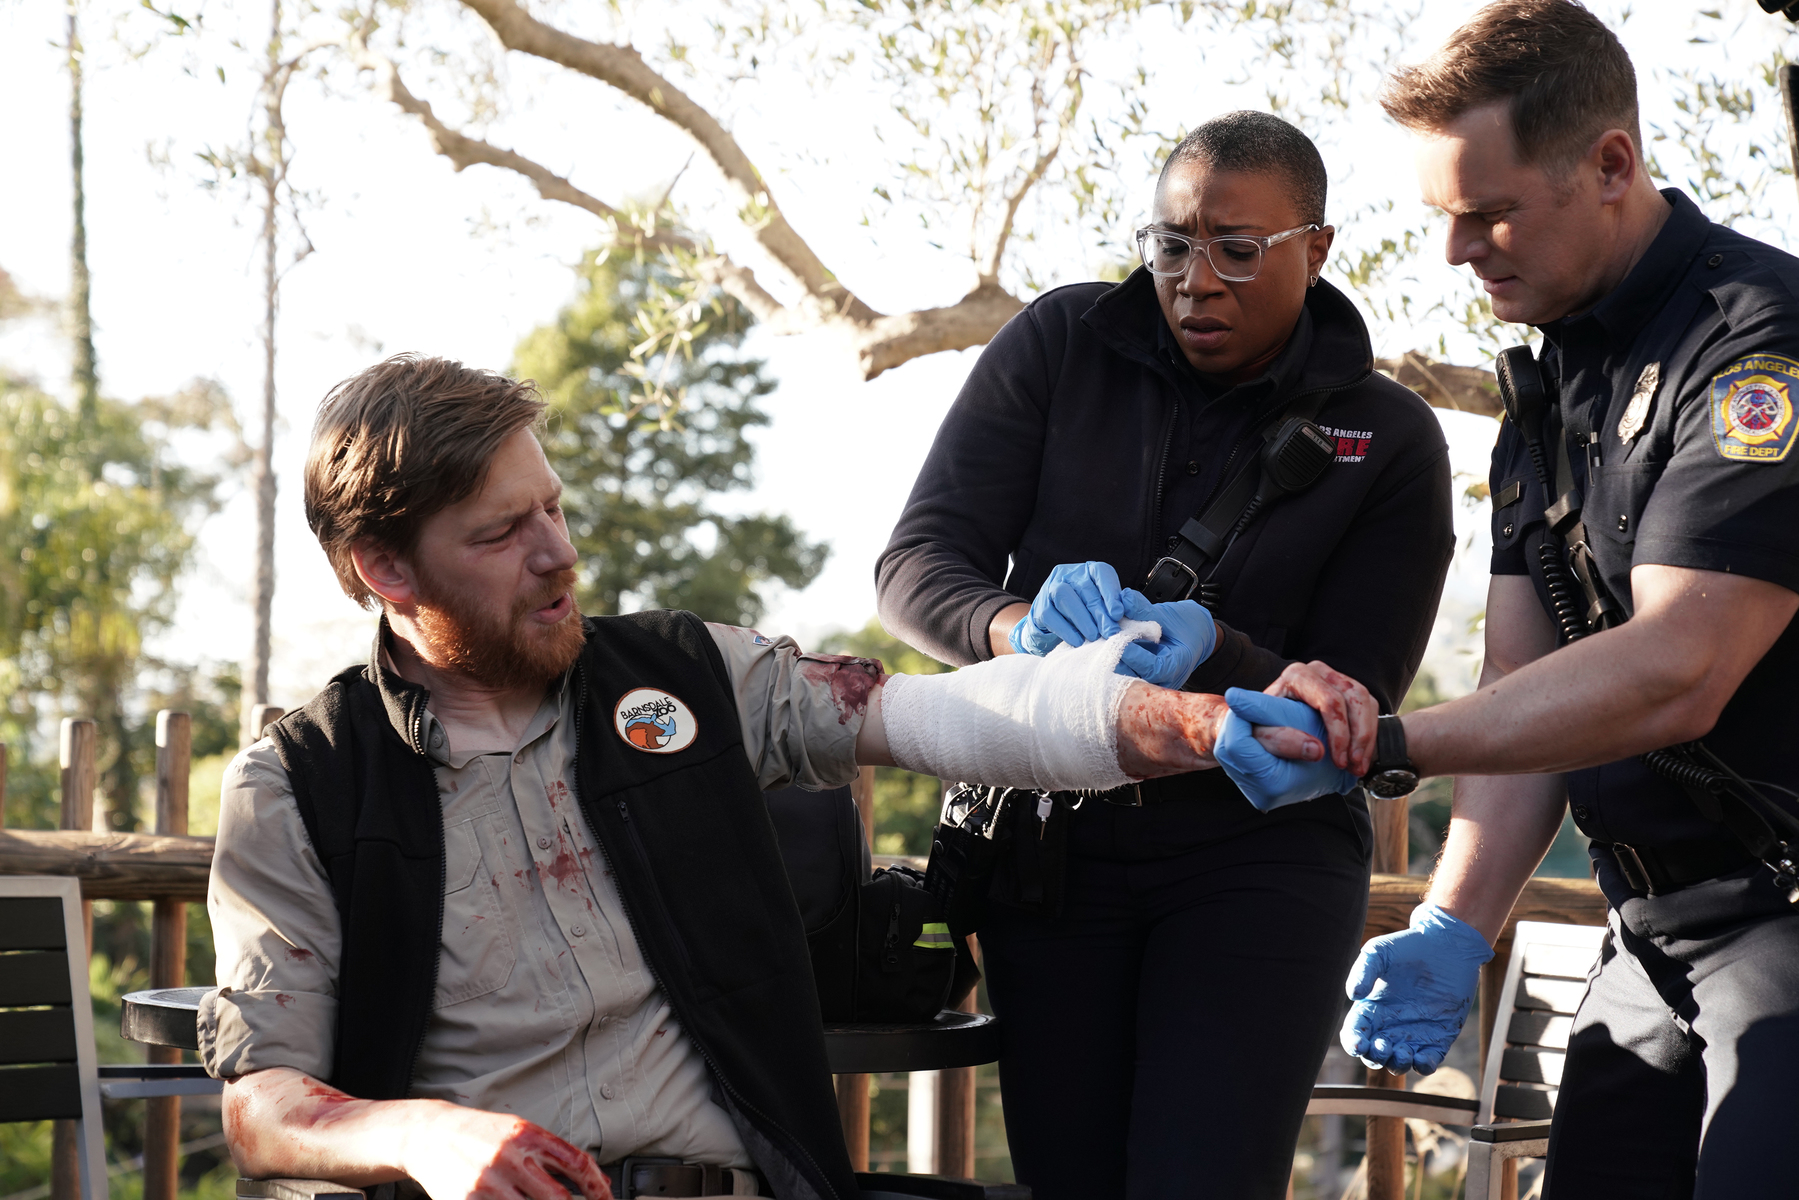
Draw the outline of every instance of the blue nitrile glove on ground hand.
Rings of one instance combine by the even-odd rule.
[[[1077,647],[1118,634],[1125,610],[1117,574],[1111,565],[1097,561],[1078,564],[1062,564],[1054,568],[1031,605],[1029,613],[1012,630],[1008,639],[1015,652],[1040,656],[1045,655],[1062,642]]]
[[[1412,1069],[1427,1076],[1439,1067],[1466,1020],[1479,983],[1480,969],[1494,954],[1479,931],[1434,905],[1420,905],[1412,911],[1409,929],[1367,941],[1345,985],[1353,1004],[1339,1035],[1344,1050],[1372,1067],[1383,1067],[1400,1074]]]
[[[1128,619],[1157,622],[1162,630],[1160,643],[1132,642],[1125,650],[1116,669],[1116,674],[1133,676],[1155,685],[1170,688],[1180,688],[1199,664],[1209,657],[1216,645],[1217,635],[1212,615],[1202,606],[1193,600],[1152,604],[1135,589],[1123,589],[1124,614]]]
[[[1322,718],[1313,708],[1299,701],[1233,687],[1224,695],[1232,710],[1214,748],[1214,758],[1255,807],[1264,813],[1285,805],[1349,791],[1359,781],[1354,774],[1333,764]],[[1254,738],[1252,725],[1287,726],[1311,735],[1325,747],[1319,760],[1310,762],[1278,758]]]

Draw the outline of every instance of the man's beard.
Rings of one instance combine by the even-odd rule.
[[[436,669],[460,675],[484,688],[507,690],[546,685],[571,667],[584,645],[585,634],[580,614],[572,599],[577,573],[566,569],[546,578],[541,589],[528,597],[515,601],[505,616],[493,612],[421,567],[416,621],[429,646],[428,662]],[[548,627],[530,619],[530,614],[553,603],[566,593],[571,597],[571,611],[562,621]]]

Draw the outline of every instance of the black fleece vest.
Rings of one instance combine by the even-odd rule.
[[[767,809],[742,747],[739,718],[725,665],[704,625],[689,613],[652,612],[586,620],[587,641],[576,667],[578,737],[574,782],[591,834],[606,853],[637,940],[679,1023],[704,1057],[750,1154],[781,1198],[852,1200],[857,1194],[832,1091],[804,931],[785,875]],[[441,808],[435,772],[421,745],[428,692],[372,665],[342,671],[315,699],[269,728],[306,828],[330,879],[343,933],[333,1085],[361,1098],[405,1098],[432,1010],[441,940],[445,859]],[[613,709],[638,686],[663,689],[687,704],[698,724],[693,743],[674,753],[642,752],[616,732]]]

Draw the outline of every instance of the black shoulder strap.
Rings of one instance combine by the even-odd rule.
[[[1261,489],[1263,472],[1259,453],[1244,463],[1201,513],[1187,520],[1180,529],[1177,543],[1155,564],[1141,591],[1152,604],[1187,598],[1199,590],[1204,575],[1221,560],[1229,546],[1268,497]],[[1260,431],[1266,440],[1284,428],[1287,420],[1311,422],[1335,387],[1300,394],[1268,420]]]

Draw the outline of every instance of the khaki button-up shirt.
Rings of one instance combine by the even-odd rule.
[[[579,810],[574,793],[574,696],[567,676],[553,687],[511,753],[459,752],[429,714],[423,736],[436,771],[445,822],[446,894],[436,1001],[412,1082],[412,1095],[522,1116],[609,1162],[631,1155],[660,1155],[742,1168],[751,1165],[729,1116],[713,1099],[713,1082],[695,1047],[679,1027],[635,941],[605,857]],[[324,1078],[333,1060],[340,930],[328,878],[306,833],[273,743],[265,738],[238,755],[225,775],[208,903],[216,943],[218,989],[203,1001],[199,1017],[201,1057],[211,1074],[224,1079],[279,1065]],[[792,640],[711,624],[734,688],[746,755],[764,790],[795,784],[819,790],[850,782],[866,687],[846,686],[845,671],[866,677],[873,663],[803,654]]]

